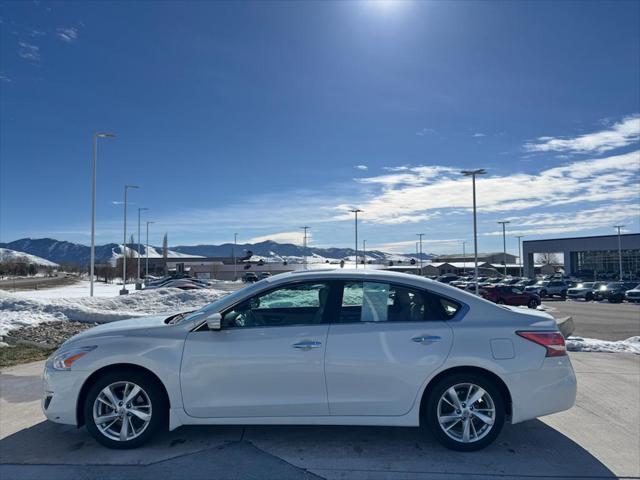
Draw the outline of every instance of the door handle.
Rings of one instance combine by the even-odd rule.
[[[305,351],[321,347],[321,343],[322,342],[305,340],[294,344],[291,347]]]
[[[427,335],[420,335],[422,336],[417,336],[410,339],[414,342],[419,343],[423,345],[429,345],[433,343],[437,342],[441,340],[441,336]]]

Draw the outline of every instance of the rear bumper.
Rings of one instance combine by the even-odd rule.
[[[569,409],[574,405],[576,397],[577,387],[576,377],[570,361],[569,356],[545,358],[540,369],[507,375],[503,377],[511,394],[512,400],[512,423],[517,423]]]
[[[47,419],[57,423],[72,425],[77,425],[76,411],[80,390],[90,372],[80,371],[61,371],[55,370],[46,363],[43,376],[43,395],[41,403],[42,410]]]

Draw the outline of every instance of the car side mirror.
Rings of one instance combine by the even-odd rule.
[[[222,316],[220,313],[216,312],[208,316],[206,320],[207,326],[209,330],[211,330],[216,331],[221,330],[221,324]]]

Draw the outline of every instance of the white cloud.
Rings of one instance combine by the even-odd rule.
[[[356,165],[354,168],[365,171],[368,170],[368,166],[367,165],[359,164],[361,165]]]
[[[40,55],[40,50],[38,46],[29,43],[24,41],[18,41],[18,54],[21,58],[35,62],[39,62],[41,58]]]
[[[640,140],[640,114],[635,113],[624,118],[619,122],[614,124],[605,130],[582,135],[573,138],[551,137],[550,136],[540,137],[535,141],[529,142],[524,145],[525,150],[531,152],[547,152],[551,151],[558,152],[585,153],[602,153],[617,148],[628,146]]]
[[[63,41],[67,43],[71,43],[78,39],[78,30],[72,27],[70,28],[58,28],[56,32],[56,36]]]
[[[419,241],[417,235],[415,240],[391,242],[369,247],[374,249],[392,253],[400,253],[415,252],[416,245]],[[426,253],[426,248],[431,249],[434,247],[456,247],[461,248],[462,240],[458,239],[435,239],[423,238],[422,242],[423,246],[423,252]]]
[[[475,138],[485,137],[487,135],[483,133],[475,133],[471,136]]]
[[[546,207],[588,202],[625,201],[638,200],[638,183],[640,179],[640,150],[606,158],[578,161],[544,170],[537,174],[525,173],[479,177],[476,184],[478,210],[486,212],[505,212],[522,210],[537,207]],[[377,186],[379,190],[370,194],[367,201],[359,202],[359,207],[364,210],[362,217],[366,222],[385,224],[408,223],[427,220],[440,213],[458,209],[466,209],[472,206],[471,183],[469,179],[460,175],[455,168],[439,166],[408,167],[400,173],[357,179],[361,183]],[[339,204],[336,208],[339,212],[334,218],[339,221],[349,219],[347,204]]]
[[[508,235],[535,235],[556,234],[592,230],[600,228],[610,228],[614,231],[612,226],[627,221],[636,221],[640,215],[640,206],[627,203],[615,203],[598,206],[600,207],[578,211],[555,213],[535,213],[524,216],[507,218],[511,223],[508,227]],[[483,234],[487,236],[501,236],[503,230],[499,229]]]
[[[0,82],[12,83],[12,79],[8,76],[3,74],[0,74]]]
[[[260,236],[253,237],[247,240],[246,239],[246,243],[258,243],[263,242],[269,240],[281,243],[303,244],[303,233],[302,229],[299,231],[290,231],[274,233]],[[311,232],[307,230],[307,241],[308,243],[311,237]]]
[[[423,136],[435,133],[435,130],[431,128],[423,128],[417,132],[416,133],[417,136]]]

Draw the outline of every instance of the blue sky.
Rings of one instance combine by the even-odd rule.
[[[352,205],[363,209],[360,235],[371,246],[399,252],[413,252],[417,233],[425,233],[425,252],[461,251],[461,241],[472,241],[470,182],[456,173],[463,168],[485,167],[489,174],[478,182],[480,250],[502,249],[498,220],[509,219],[508,250],[517,252],[516,233],[532,238],[609,234],[614,224],[625,224],[628,231],[640,231],[640,2],[429,2],[425,1],[269,2],[0,2],[0,241],[46,236],[89,244],[92,132],[114,131],[119,137],[99,142],[97,242],[121,241],[123,184],[142,186],[131,194],[132,209],[148,206],[154,244],[166,230],[172,245],[231,242],[236,231],[241,242],[266,238],[301,243],[301,225],[311,225],[312,246],[351,246],[353,237]],[[128,228],[136,228],[133,214]]]

